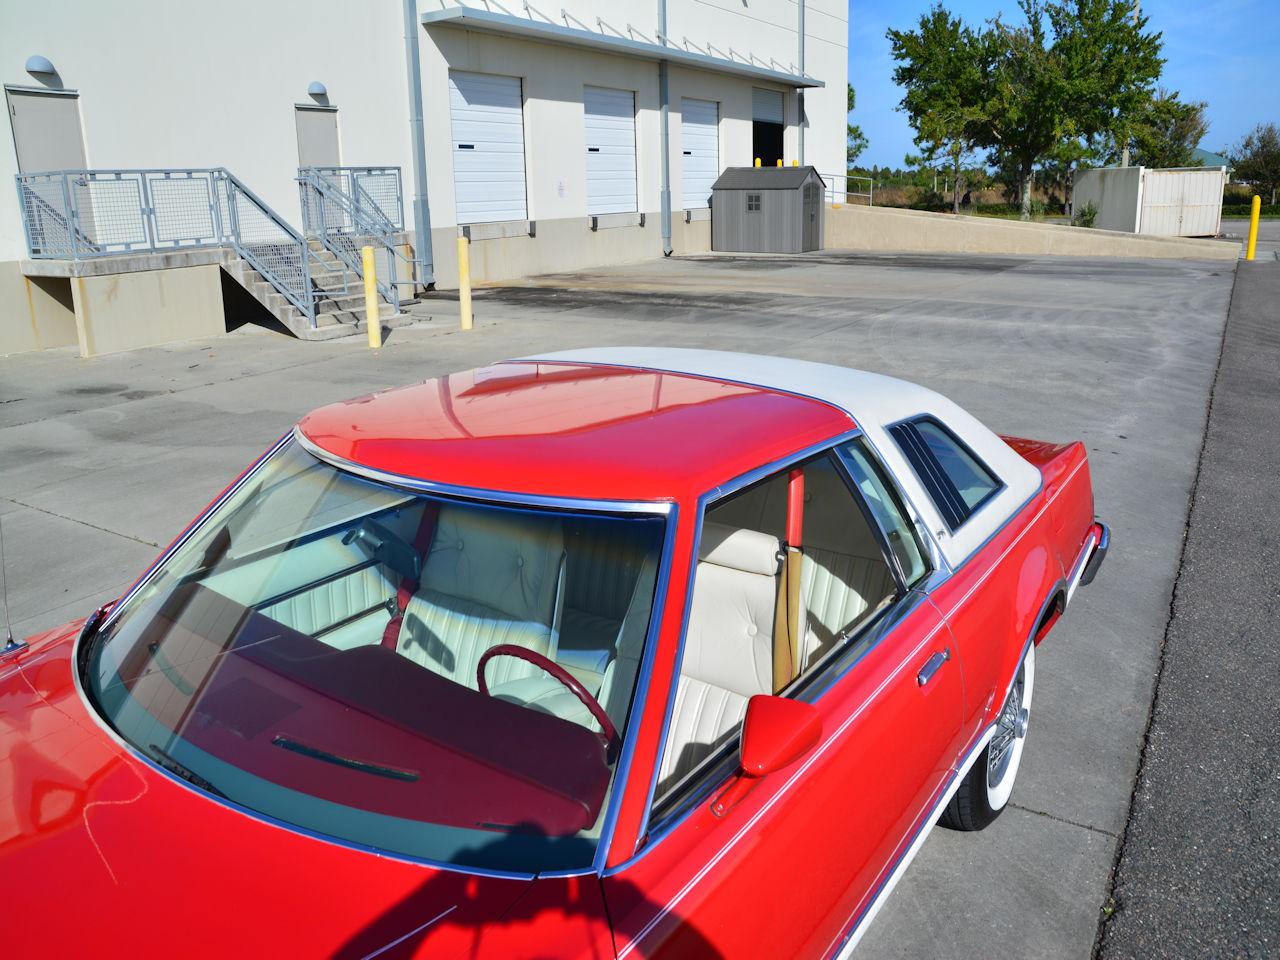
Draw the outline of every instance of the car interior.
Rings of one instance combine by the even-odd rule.
[[[616,728],[624,725],[648,622],[657,572],[657,550],[652,523],[544,514],[406,499],[395,505],[329,529],[326,535],[218,568],[203,579],[204,586],[245,602],[275,621],[341,650],[382,643],[420,666],[475,690],[480,656],[495,646],[509,643],[541,654],[563,668],[603,705]],[[486,663],[485,674],[490,695],[599,729],[582,703],[565,686],[528,661],[502,655]],[[394,639],[383,636],[396,614],[397,592],[410,586]],[[415,571],[417,543],[429,541],[420,571]]]
[[[585,728],[605,742],[604,763],[612,763],[630,706],[654,597],[663,523],[653,518],[552,513],[408,496],[388,488],[366,491],[352,480],[325,480],[320,489],[302,493],[310,481],[306,470],[248,498],[249,506],[211,537],[197,568],[183,578],[265,621],[289,628],[291,637],[275,645],[293,653],[247,652],[275,670],[291,656],[314,661],[323,649],[372,656],[380,677],[407,661],[469,690]],[[869,520],[831,453],[765,479],[713,504],[705,513],[676,695],[657,785],[657,799],[675,795],[736,740],[751,696],[792,690],[896,597],[897,583]],[[784,634],[794,650],[780,679],[775,638]],[[788,527],[797,507],[802,527]]]
[[[658,800],[677,794],[697,779],[700,767],[737,739],[750,696],[774,693],[774,635],[783,594],[782,577],[788,502],[788,473],[784,471],[710,506],[704,520],[680,676],[656,794]],[[800,545],[800,662],[794,665],[793,679],[810,673],[896,596],[896,582],[872,529],[831,458],[823,456],[803,466],[803,531]]]

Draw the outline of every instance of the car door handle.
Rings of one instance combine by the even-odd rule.
[[[941,667],[950,660],[951,655],[949,647],[943,650],[935,652],[925,663],[918,672],[917,677],[918,685],[922,687],[928,684]]]

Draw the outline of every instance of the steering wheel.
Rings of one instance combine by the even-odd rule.
[[[540,668],[562,684],[583,704],[600,726],[602,732],[599,736],[606,750],[606,761],[610,763],[616,754],[620,741],[619,735],[606,712],[595,697],[574,677],[551,659],[529,648],[513,644],[500,644],[488,649],[479,660],[477,667],[477,681],[479,692],[490,696],[485,675],[485,669],[488,662],[496,656],[509,656],[524,660]]]

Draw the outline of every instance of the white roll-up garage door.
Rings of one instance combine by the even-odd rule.
[[[682,191],[682,204],[685,209],[709,207],[711,188],[719,173],[718,126],[718,102],[681,98]]]
[[[779,91],[752,87],[753,120],[781,124],[785,123],[783,92]]]
[[[587,190],[589,215],[637,212],[637,191],[634,92],[588,86],[583,89],[587,153]]]
[[[450,71],[449,78],[456,215],[458,224],[527,219],[521,83],[520,78]]]

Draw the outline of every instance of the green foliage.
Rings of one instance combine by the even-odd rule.
[[[1275,203],[1276,192],[1280,187],[1280,131],[1275,123],[1260,124],[1244,138],[1231,153],[1234,179],[1244,181],[1254,186],[1266,203],[1269,193],[1271,204]]]
[[[1098,212],[1095,204],[1091,200],[1083,209],[1076,210],[1072,218],[1072,224],[1079,227],[1092,228],[1094,224]]]
[[[1072,170],[1094,158],[1094,145],[1127,137],[1132,117],[1149,101],[1163,64],[1160,34],[1147,32],[1147,18],[1134,15],[1132,0],[1019,0],[1024,23],[1014,26],[997,17],[979,29],[970,28],[938,3],[919,21],[916,31],[887,31],[897,65],[894,78],[906,91],[899,108],[907,113],[917,133],[916,142],[928,156],[949,155],[957,169],[969,148],[988,148],[988,160],[1016,184],[1024,217],[1031,216],[1031,179],[1036,166],[1049,166],[1051,182],[1060,181],[1068,193]]]
[[[1251,216],[1251,203],[1246,204],[1224,204],[1222,208],[1222,217],[1227,218],[1247,218]],[[1260,208],[1260,218],[1272,219],[1280,217],[1280,204],[1264,204]]]
[[[1131,163],[1154,168],[1197,166],[1202,165],[1194,152],[1207,131],[1208,125],[1205,115],[1207,102],[1181,102],[1176,91],[1170,92],[1160,87],[1146,103],[1142,104],[1130,120],[1128,131],[1131,148]],[[1120,159],[1120,148],[1113,145],[1107,160],[1113,163]]]
[[[867,148],[869,141],[859,126],[852,123],[847,123],[847,166],[851,168],[858,156]],[[847,84],[847,113],[852,113],[856,105],[856,95],[852,84]]]
[[[953,17],[938,3],[920,17],[916,31],[887,30],[895,62],[894,81],[905,90],[899,109],[906,113],[916,131],[915,143],[924,153],[921,165],[930,165],[943,156],[950,161],[957,188],[953,200],[954,209],[958,210],[965,163],[976,146],[985,117],[985,105],[979,36],[957,17]]]

